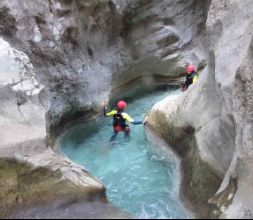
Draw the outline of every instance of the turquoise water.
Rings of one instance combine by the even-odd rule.
[[[163,149],[157,148],[155,143],[150,142],[149,139],[145,133],[143,125],[131,125],[131,136],[129,140],[124,139],[124,134],[119,134],[114,144],[108,142],[112,134],[111,122],[111,118],[101,118],[99,121],[84,125],[79,125],[68,130],[60,139],[60,144],[62,152],[75,162],[86,167],[92,174],[100,179],[107,189],[107,197],[114,205],[126,211],[131,214],[136,218],[161,218],[186,218],[190,216],[179,201],[179,188],[180,178],[178,161],[173,153]],[[174,95],[179,93],[179,91],[172,91],[169,90],[165,91],[155,92],[137,99],[129,103],[126,112],[137,120],[141,120],[145,118],[145,113],[151,109],[152,105],[169,95]]]

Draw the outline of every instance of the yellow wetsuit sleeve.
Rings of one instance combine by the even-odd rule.
[[[130,117],[127,113],[122,113],[123,118],[127,121],[131,123],[134,122],[134,119]]]
[[[117,111],[115,110],[113,110],[107,113],[106,114],[107,117],[111,117],[115,115],[116,113],[117,115]]]

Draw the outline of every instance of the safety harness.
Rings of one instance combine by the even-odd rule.
[[[126,121],[123,116],[121,112],[117,112],[113,117],[114,121],[113,120],[113,124],[114,128],[116,126],[126,127]]]

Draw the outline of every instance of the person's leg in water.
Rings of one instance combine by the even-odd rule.
[[[115,130],[112,136],[111,135],[110,142],[116,141],[115,140],[118,134],[117,130],[116,132]]]
[[[126,138],[130,138],[130,130],[129,126],[126,126],[125,131],[124,129],[125,137]]]
[[[113,128],[113,132],[114,132],[110,140],[111,142],[115,141],[116,138],[119,132],[122,131],[122,127],[119,125],[114,125]]]

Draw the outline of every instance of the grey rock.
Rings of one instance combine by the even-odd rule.
[[[73,200],[68,203],[60,202],[55,202],[51,204],[42,205],[25,210],[21,210],[10,216],[10,218],[15,219],[132,219],[132,217],[126,213],[124,213],[110,204],[96,201],[94,202],[82,202],[75,200]]]
[[[1,103],[0,110],[0,135],[1,139],[0,146],[0,150],[7,147],[7,146],[32,140],[45,138],[46,134],[45,125],[46,127],[45,114],[47,107],[48,109],[47,99],[44,95],[44,86],[37,82],[34,68],[26,54],[13,48],[4,40],[0,39],[0,45],[1,49],[0,56],[0,64],[1,62],[0,71],[0,99]]]
[[[61,132],[65,125],[72,121],[81,120],[88,120],[101,113],[101,103],[109,97],[115,97],[141,84],[145,86],[151,86],[156,83],[163,82],[180,84],[185,59],[194,60],[197,64],[203,61],[203,55],[199,51],[192,52],[190,44],[198,44],[205,22],[210,1],[190,0],[183,4],[180,0],[174,1],[143,1],[101,0],[95,1],[87,0],[65,1],[55,0],[42,2],[38,0],[31,1],[3,0],[0,5],[4,9],[1,15],[8,15],[12,22],[6,23],[1,32],[12,45],[25,52],[30,58],[36,70],[39,82],[43,84],[50,100],[50,106],[47,116],[47,130],[52,139]],[[15,29],[11,33],[7,32],[14,25]]]
[[[48,102],[43,85],[39,84],[35,77],[35,72],[34,68],[26,54],[13,48],[5,41],[0,38],[0,65],[0,98],[1,102],[0,111],[0,180],[0,206],[1,218],[7,217],[13,209],[19,208],[24,208],[33,204],[59,199],[67,201],[75,197],[88,201],[90,196],[95,197],[99,200],[105,200],[105,188],[98,180],[92,177],[83,167],[79,167],[47,148],[45,137],[46,137],[46,125],[45,114],[48,107]]]
[[[210,201],[213,204],[217,205],[223,212],[222,217],[231,218],[245,218],[252,217],[253,203],[251,193],[251,185],[253,178],[249,171],[252,169],[252,152],[253,140],[252,136],[253,132],[252,127],[252,85],[253,85],[251,68],[252,64],[252,31],[253,23],[252,16],[253,14],[251,1],[217,1],[213,0],[208,13],[208,18],[206,23],[207,37],[203,39],[202,43],[207,55],[207,67],[201,74],[200,80],[190,88],[187,92],[183,94],[174,101],[167,99],[156,105],[151,112],[150,122],[158,132],[161,132],[171,142],[174,134],[185,141],[187,137],[184,132],[179,132],[186,127],[191,127],[193,130],[192,137],[196,139],[196,146],[202,161],[206,162],[220,176],[224,178],[220,188]],[[161,124],[156,114],[162,114],[163,112],[165,115],[167,125]],[[191,142],[187,144],[190,149],[194,147]],[[166,128],[170,130],[171,134],[166,133]],[[163,125],[163,129],[158,127]]]
[[[43,166],[49,166],[52,172],[58,165],[51,162],[55,158],[65,164],[65,169],[58,171],[73,184],[80,181],[83,185],[89,176],[75,175],[65,160],[46,151],[45,135],[53,146],[57,137],[70,122],[93,120],[101,113],[101,102],[109,98],[114,98],[139,86],[142,92],[143,88],[163,83],[180,84],[184,81],[184,62],[193,62],[201,73],[200,80],[185,93],[175,100],[167,99],[156,105],[150,115],[150,124],[170,142],[178,142],[178,152],[191,156],[191,163],[197,167],[193,173],[189,172],[189,176],[196,175],[196,180],[201,181],[202,174],[210,180],[211,189],[203,192],[199,199],[207,201],[209,194],[214,196],[210,201],[221,209],[225,217],[251,217],[253,203],[249,197],[253,176],[249,173],[252,168],[252,72],[252,0],[215,0],[211,1],[195,0],[184,1],[180,0],[95,0],[61,0],[39,1],[1,0],[0,5],[0,38],[0,48],[1,73],[0,78],[0,156],[17,157],[18,163],[23,160],[35,167],[42,166],[42,159],[49,158]],[[23,198],[8,196],[7,203],[11,204],[16,200],[18,204],[24,202]],[[215,189],[220,183],[219,177],[225,178],[219,190]],[[196,193],[193,182],[192,192]],[[205,182],[199,186],[208,186]]]
[[[0,159],[0,174],[1,184],[0,193],[1,197],[0,202],[1,218],[5,218],[16,212],[12,210],[24,210],[30,207],[38,206],[45,203],[60,200],[63,202],[67,202],[73,200],[80,201],[100,201],[105,200],[105,188],[98,180],[90,176],[88,172],[82,167],[76,165],[65,158],[60,157],[60,156],[49,149],[41,153],[28,156],[19,155],[19,156],[8,158],[8,157]]]

